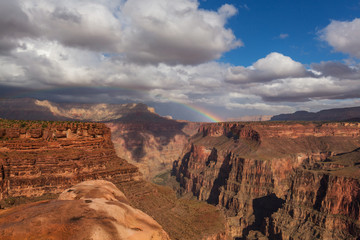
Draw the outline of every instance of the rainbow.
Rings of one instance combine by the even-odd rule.
[[[222,122],[223,120],[219,117],[207,110],[203,108],[196,106],[175,101],[171,101],[176,103],[178,104],[182,104],[180,105],[184,106],[189,109],[203,116],[212,122]]]
[[[178,104],[198,114],[199,114],[207,119],[211,122],[222,122],[223,120],[219,117],[217,116],[213,113],[204,108],[197,106],[193,104],[180,102],[181,101],[166,98],[162,98],[170,102]],[[52,88],[37,90],[26,90],[21,92],[23,93],[20,94],[12,95],[12,97],[19,98],[28,96],[28,94],[44,93],[49,92],[60,90],[64,90],[73,89],[79,87],[85,87],[83,86],[72,86],[70,87],[60,87]],[[147,90],[132,89],[134,88],[118,87],[90,87],[90,88],[102,90],[101,89],[109,90],[114,89],[118,89],[127,91],[140,92],[144,92]]]

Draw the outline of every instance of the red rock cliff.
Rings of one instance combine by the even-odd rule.
[[[110,129],[103,124],[97,123],[42,122],[9,121],[1,120],[0,125],[0,181],[1,189],[0,200],[9,196],[13,197],[22,196],[30,197],[39,196],[45,193],[59,193],[70,186],[85,180],[98,179],[105,179],[114,182],[120,182],[138,179],[140,175],[136,167],[128,163],[124,160],[116,156],[111,140]]]
[[[232,237],[245,238],[250,238],[254,236],[272,239],[355,239],[360,236],[359,212],[360,206],[360,190],[359,186],[360,172],[360,123],[249,123],[219,123],[217,124],[204,124],[185,150],[181,159],[174,163],[174,173],[183,188],[183,192],[192,192],[197,198],[222,207],[228,216],[228,228]]]

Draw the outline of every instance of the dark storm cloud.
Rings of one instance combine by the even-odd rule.
[[[17,1],[0,1],[0,54],[7,54],[13,49],[20,46],[17,40],[24,37],[34,37],[38,35],[38,31],[37,31],[36,27],[32,26],[28,17],[23,11],[20,7]]]
[[[29,96],[27,95],[30,91],[34,91],[33,90],[26,88],[19,87],[15,87],[4,85],[0,85],[0,98],[8,98],[21,97],[25,97]]]
[[[70,12],[68,9],[64,8],[56,7],[54,11],[52,12],[51,16],[57,20],[61,20],[74,23],[80,24],[81,22],[81,17],[78,13]]]
[[[4,85],[0,85],[0,98],[33,98],[41,100],[48,100],[58,102],[83,103],[116,103],[141,102],[141,99],[146,99],[146,93],[137,91],[130,91],[122,89],[110,88],[98,88],[82,86],[66,86],[38,89],[40,88],[32,88],[16,87]]]
[[[30,20],[20,7],[17,1],[0,1],[0,38],[19,38],[29,36],[33,36],[37,35],[36,28],[30,24]]]
[[[336,77],[342,79],[359,79],[360,81],[360,70],[358,66],[356,66],[350,67],[350,66],[340,62],[322,62],[318,64],[313,64],[312,63],[311,68],[321,73],[321,75],[326,76],[331,76]]]

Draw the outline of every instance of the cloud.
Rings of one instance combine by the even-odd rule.
[[[330,98],[334,97],[343,92],[350,89],[345,86],[341,86],[337,80],[330,77],[321,77],[319,78],[307,77],[305,78],[295,78],[283,79],[263,85],[262,87],[258,87],[254,88],[252,92],[257,95],[262,97],[266,101],[297,101],[295,102],[309,101],[313,98]]]
[[[285,39],[289,37],[289,34],[285,33],[281,33],[277,38],[281,39]]]
[[[360,66],[356,65],[349,66],[349,65],[339,62],[334,62],[330,61],[328,62],[323,62],[316,64],[312,64],[311,67],[313,70],[318,71],[320,75],[327,76],[332,76],[337,77],[343,79],[354,79],[352,80],[360,79]]]
[[[122,11],[127,18],[131,23],[131,28],[125,29],[125,47],[127,52],[127,56],[132,60],[138,62],[148,62],[152,63],[163,62],[170,64],[197,64],[219,58],[225,52],[242,45],[241,41],[237,40],[231,30],[224,28],[227,19],[236,13],[236,9],[230,5],[224,5],[216,12],[207,11],[198,9],[198,4],[196,1],[182,0],[166,1],[168,0],[151,0],[147,1],[137,0],[131,0],[126,2]]]
[[[65,47],[57,42],[52,42],[36,40],[26,42],[26,49],[18,49],[12,53],[12,56],[0,56],[0,84],[5,84],[11,86],[20,86],[32,88],[39,88],[43,89],[62,86],[94,86],[115,87],[145,91],[150,91],[156,89],[161,89],[165,91],[180,89],[185,93],[198,93],[200,94],[212,92],[214,88],[221,88],[223,75],[226,70],[226,65],[213,62],[206,63],[194,66],[188,65],[178,65],[174,66],[161,63],[156,66],[152,65],[140,65],[120,59],[116,59],[82,49]]]
[[[295,61],[288,57],[276,52],[272,52],[264,58],[260,59],[251,66],[249,67],[238,66],[229,68],[228,73],[226,77],[226,81],[232,83],[238,83],[261,82],[268,82],[277,79],[293,77],[300,77],[309,75],[309,74],[301,63]]]
[[[193,0],[176,0],[172,1],[158,0],[97,1],[93,0],[75,1],[36,0],[20,1],[1,1],[0,6],[0,51],[11,50],[19,46],[19,42],[27,42],[27,40],[55,41],[66,47],[77,48],[100,53],[109,53],[120,58],[140,64],[157,64],[162,63],[174,65],[179,64],[195,65],[220,58],[223,53],[243,45],[242,42],[236,38],[231,29],[224,27],[228,19],[237,13],[236,7],[228,4],[223,5],[216,11],[211,11],[199,9],[198,2]]]
[[[319,32],[321,39],[325,41],[337,51],[345,53],[355,57],[360,58],[360,18],[356,18],[352,21],[337,21],[333,20],[328,26]]]
[[[236,103],[233,102],[226,104],[226,107],[230,109],[234,109],[253,110],[257,110],[261,112],[261,111],[269,113],[285,112],[289,112],[294,111],[294,108],[286,105],[273,104],[261,103]]]
[[[21,46],[17,43],[16,39],[26,37],[33,37],[37,35],[36,29],[29,24],[29,19],[27,15],[23,12],[19,4],[15,1],[0,1],[0,54],[7,54],[13,49]]]
[[[286,111],[296,110],[304,105],[309,108],[340,99],[358,98],[360,94],[360,74],[359,65],[339,62],[328,62],[314,63],[307,67],[291,58],[280,53],[274,52],[256,61],[250,66],[234,66],[214,61],[226,52],[243,44],[226,25],[229,18],[238,13],[232,5],[225,4],[215,11],[200,9],[197,0],[152,0],[144,1],[136,0],[118,1],[102,0],[64,1],[46,0],[28,0],[26,1],[0,1],[0,88],[3,93],[12,92],[4,96],[20,96],[47,98],[60,101],[101,102],[145,102],[164,106],[169,103],[174,102],[197,105],[218,111],[226,117],[253,114],[275,114]]]
[[[248,67],[239,66],[229,67],[225,76],[225,82],[229,83],[233,86],[231,96],[234,96],[234,91],[237,91],[238,96],[247,96],[237,100],[231,99],[226,106],[238,106],[245,103],[256,104],[262,102],[269,103],[274,102],[293,103],[310,102],[328,99],[342,99],[356,98],[360,97],[360,66],[347,64],[338,62],[324,62],[311,64],[308,70],[300,63],[293,60],[279,53],[272,53],[267,56],[255,62],[252,66]],[[258,98],[248,97],[250,96],[255,96]]]

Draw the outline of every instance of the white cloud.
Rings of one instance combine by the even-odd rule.
[[[224,17],[225,20],[230,17],[234,16],[237,12],[237,10],[233,5],[225,4],[224,5],[220,7],[218,11],[220,15]]]
[[[89,0],[77,1],[65,0],[61,1],[49,0],[36,0],[16,1],[9,3],[0,2],[0,29],[4,33],[0,38],[0,49],[15,48],[18,40],[27,41],[25,39],[55,41],[67,47],[86,49],[90,51],[117,54],[128,61],[144,64],[153,64],[164,63],[173,65],[180,64],[199,64],[219,58],[225,52],[242,45],[242,42],[235,37],[231,29],[225,28],[226,20],[238,12],[234,6],[226,4],[220,7],[218,11],[210,11],[199,9],[197,0],[151,0],[103,1]],[[8,24],[10,18],[12,24]]]
[[[292,77],[300,77],[305,76],[309,74],[301,63],[295,61],[288,57],[276,52],[272,52],[264,58],[260,59],[251,66],[249,67],[238,66],[230,68],[226,77],[226,81],[233,83],[238,83],[261,82],[266,82],[278,79]]]
[[[285,39],[289,37],[289,34],[285,33],[281,33],[278,37],[280,39]]]
[[[243,45],[240,41],[236,39],[231,30],[224,28],[227,18],[235,14],[236,10],[232,5],[225,5],[220,8],[218,12],[207,11],[198,9],[198,5],[197,1],[183,0],[150,0],[146,1],[138,0],[130,0],[126,2],[122,11],[132,27],[125,29],[125,46],[128,57],[134,61],[141,62],[165,62],[171,64],[197,64],[219,58],[225,52],[231,49]]]
[[[355,57],[360,58],[360,18],[356,18],[352,21],[337,21],[333,20],[329,25],[320,32],[320,38],[325,41],[337,51],[345,53]]]

